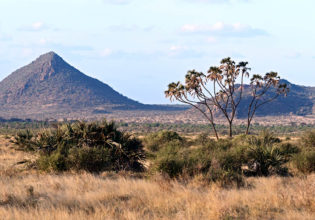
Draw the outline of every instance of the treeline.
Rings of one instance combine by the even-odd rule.
[[[130,132],[134,134],[142,135],[143,134],[165,130],[170,130],[175,131],[179,133],[191,134],[198,133],[211,133],[209,125],[205,124],[181,123],[139,123],[133,122],[129,123],[121,122],[116,124],[120,130]],[[0,118],[0,134],[9,134],[14,135],[18,132],[25,129],[37,130],[37,131],[48,128],[52,128],[64,123],[65,122],[49,121],[38,121],[29,119],[27,120],[14,119],[6,120]],[[289,125],[261,125],[258,123],[254,123],[251,130],[251,134],[258,134],[265,130],[272,132],[277,135],[285,135],[290,136],[301,135],[305,131],[312,129],[315,129],[315,124],[297,123],[292,123]],[[233,134],[236,135],[243,134],[246,129],[246,125],[234,125],[233,128]],[[228,126],[218,124],[217,127],[218,133],[221,135],[228,135]],[[69,121],[70,124],[77,121]]]
[[[209,127],[209,125],[205,124],[180,123],[138,123],[132,122],[134,123],[118,123],[122,130],[139,134],[151,132],[157,132],[163,130],[170,130],[175,131],[179,133],[212,133]],[[298,124],[296,123],[292,123],[289,125],[261,125],[258,123],[253,123],[251,130],[251,134],[258,134],[265,130],[272,132],[278,135],[299,135],[305,131],[312,129],[315,129],[315,124],[310,124],[302,123]],[[246,125],[234,125],[233,128],[233,134],[236,135],[243,134],[246,129]],[[219,124],[217,127],[218,133],[221,135],[228,135],[228,126]]]

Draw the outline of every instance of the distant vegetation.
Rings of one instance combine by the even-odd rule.
[[[209,130],[209,126],[206,124],[180,123],[153,123],[129,122],[131,123],[123,122],[117,122],[118,129],[139,135],[144,135],[148,133],[157,132],[163,130],[171,130],[179,133],[183,133],[188,135],[192,135],[197,133],[207,133]],[[58,126],[64,122],[49,121],[19,120],[13,119],[6,121],[0,121],[0,134],[9,135],[14,135],[21,131],[29,129],[33,131],[39,131],[43,129],[52,128]],[[315,124],[298,123],[292,123],[289,125],[261,125],[258,123],[254,123],[251,130],[251,134],[258,134],[263,131],[268,130],[272,132],[277,135],[284,136],[300,136],[303,132],[311,129],[315,129]],[[244,133],[246,130],[246,125],[233,125],[233,134],[236,135]],[[228,126],[220,124],[217,124],[217,129],[218,133],[223,136],[227,134]],[[70,121],[71,123],[76,121]]]
[[[119,123],[121,129],[127,131],[135,133],[140,135],[153,132],[157,132],[163,130],[168,130],[175,131],[179,133],[183,133],[185,135],[191,135],[201,133],[209,133],[209,126],[205,124],[180,123],[179,123]],[[303,132],[311,129],[315,129],[315,124],[310,124],[300,123],[302,124],[291,123],[291,125],[271,125],[267,126],[261,125],[257,123],[253,123],[251,130],[251,134],[258,134],[263,131],[267,130],[277,135],[284,136],[300,136]],[[243,134],[246,130],[246,125],[234,125],[233,128],[233,134],[236,135]],[[227,132],[228,126],[219,124],[217,124],[217,132],[222,136],[229,134]]]

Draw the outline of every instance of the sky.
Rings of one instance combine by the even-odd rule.
[[[212,66],[218,65],[222,58],[230,57],[236,61],[248,61],[253,74],[264,74],[270,71],[276,71],[284,78],[293,83],[308,86],[315,86],[315,21],[315,0],[0,0],[0,81],[17,69],[29,63],[45,52],[54,51],[82,72],[109,85],[119,92],[135,100],[148,104],[167,104],[171,102],[164,97],[164,91],[169,83],[183,80],[187,71],[194,69],[205,72]]]

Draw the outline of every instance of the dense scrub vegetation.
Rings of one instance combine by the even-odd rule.
[[[127,133],[119,131],[113,122],[109,123],[105,121],[97,123],[92,123],[78,122],[59,125],[53,129],[46,129],[33,136],[29,130],[18,133],[14,142],[23,149],[37,151],[41,154],[37,164],[40,169],[45,170],[54,170],[58,171],[73,170],[85,170],[93,172],[104,171],[115,171],[124,170],[139,171],[143,170],[142,160],[144,159],[144,153],[142,144],[139,140]]]
[[[300,171],[304,173],[308,173],[315,172],[315,130],[311,131],[309,131],[304,134],[301,139],[301,153],[295,156],[294,161],[296,168]]]
[[[145,140],[146,145],[153,155],[154,161],[151,168],[153,172],[161,172],[172,178],[176,178],[201,176],[204,180],[220,182],[224,185],[232,183],[243,184],[243,177],[254,176],[268,176],[273,175],[288,176],[292,175],[289,168],[294,168],[303,173],[309,173],[315,171],[315,149],[314,131],[306,133],[300,143],[292,144],[289,140],[282,141],[269,132],[265,131],[258,135],[240,135],[232,139],[225,139],[216,141],[204,134],[199,135],[194,141],[188,141],[174,132],[162,131],[148,136]],[[151,150],[154,145],[154,151]]]
[[[273,175],[290,176],[297,174],[307,174],[315,171],[315,131],[307,131],[299,141],[293,141],[289,138],[281,140],[269,131],[264,131],[257,135],[239,135],[231,139],[214,140],[205,133],[201,133],[195,138],[184,137],[176,132],[164,130],[146,135],[142,141],[123,131],[119,131],[113,122],[102,121],[93,123],[77,122],[56,125],[56,128],[45,129],[35,134],[28,129],[15,135],[14,143],[19,146],[22,150],[38,152],[40,156],[36,164],[39,169],[49,171],[84,170],[92,172],[125,170],[132,171],[147,171],[145,175],[154,175],[160,173],[171,178],[186,180],[197,177],[209,183],[216,182],[226,186],[233,184],[240,186],[244,184],[245,177],[256,176],[269,176]]]

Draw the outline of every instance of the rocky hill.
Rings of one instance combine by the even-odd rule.
[[[256,112],[256,116],[276,116],[295,115],[299,116],[314,115],[315,113],[315,87],[309,87],[297,85],[293,84],[286,80],[281,80],[281,83],[286,83],[290,90],[287,96],[280,96],[276,99],[258,108]],[[251,90],[249,85],[245,85],[243,94],[241,102],[237,110],[237,117],[242,118],[247,117],[249,103],[250,103],[252,98],[251,94]],[[275,91],[271,89],[266,94],[263,100],[267,100],[275,96]],[[220,110],[216,110],[214,114],[218,117],[224,117]],[[199,111],[195,109],[191,109],[187,111],[194,114]]]
[[[63,117],[74,113],[95,114],[107,113],[113,110],[137,110],[172,109],[173,107],[145,105],[126,97],[114,90],[108,85],[96,79],[89,77],[70,65],[54,52],[50,52],[42,55],[30,64],[17,70],[4,79],[0,84],[0,116],[7,117],[19,117],[23,118],[28,117],[33,118],[54,117],[58,115],[64,115]]]
[[[311,115],[315,113],[315,87],[309,87],[297,85],[290,82],[286,80],[281,80],[281,83],[286,83],[290,91],[286,96],[280,96],[275,100],[265,105],[261,106],[257,111],[256,115],[260,116],[281,115],[300,115],[304,116],[307,115]],[[249,89],[245,94],[243,101],[242,101],[238,112],[238,116],[241,117],[247,116],[247,107],[250,100]],[[274,93],[270,92],[266,95],[272,96]]]

